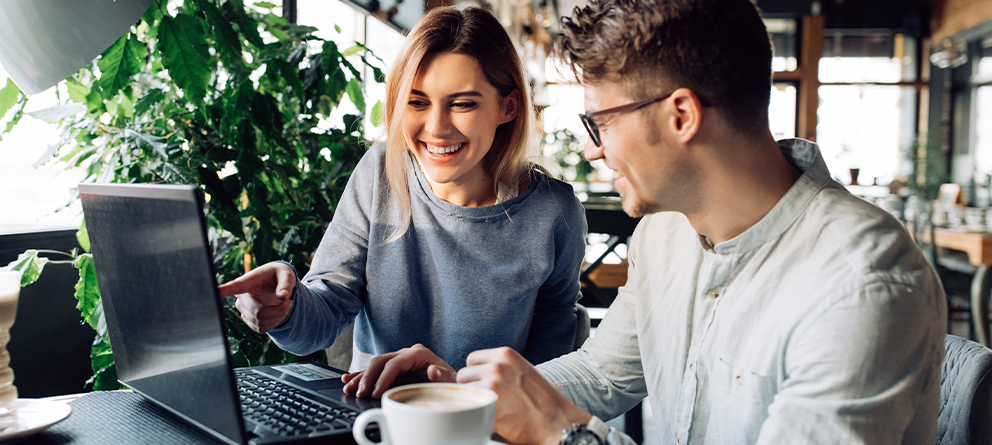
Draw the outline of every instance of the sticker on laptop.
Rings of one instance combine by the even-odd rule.
[[[294,363],[285,365],[273,366],[272,369],[291,375],[305,381],[311,381],[341,378],[342,374],[329,370],[320,367],[312,364],[304,364]]]

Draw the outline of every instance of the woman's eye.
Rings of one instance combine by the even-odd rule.
[[[452,107],[456,109],[464,110],[468,110],[473,108],[477,106],[476,102],[469,101],[467,102],[456,102],[452,104]]]
[[[407,102],[409,106],[421,108],[427,106],[427,102],[420,100],[411,100]]]

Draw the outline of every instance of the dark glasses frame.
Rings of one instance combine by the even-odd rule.
[[[579,114],[580,119],[589,133],[591,139],[597,147],[601,147],[601,142],[598,125],[593,120],[594,117],[610,114],[631,112],[647,106],[656,102],[662,101],[670,97],[672,93],[664,95],[603,110],[584,114]]]

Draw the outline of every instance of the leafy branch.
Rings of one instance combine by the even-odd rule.
[[[367,107],[363,93],[365,80],[359,67],[369,68],[373,82],[383,82],[382,61],[359,44],[340,52],[336,44],[313,36],[314,28],[292,24],[272,12],[275,5],[261,2],[246,6],[243,0],[156,0],[136,25],[93,62],[58,86],[60,104],[26,114],[58,124],[61,141],[50,159],[85,168],[87,182],[179,183],[195,185],[207,196],[206,214],[219,282],[226,281],[261,263],[284,258],[304,273],[351,174],[369,144],[361,127]],[[90,254],[69,254],[81,275],[76,291],[83,320],[98,332],[91,356],[96,376],[91,381],[98,390],[116,385],[112,363]],[[251,365],[296,360],[244,325],[229,300],[226,313],[232,350],[237,365]],[[8,116],[7,132],[25,115],[26,96],[10,81],[0,92],[0,119]],[[24,266],[35,280],[48,260],[28,251]],[[346,94],[360,114],[344,114],[338,110]],[[382,122],[382,103],[375,103],[370,110],[372,122]]]

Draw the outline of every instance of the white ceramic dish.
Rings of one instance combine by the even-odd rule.
[[[0,444],[12,442],[39,432],[67,418],[71,412],[71,408],[67,403],[35,399],[17,399],[17,422],[9,427],[0,431]]]

